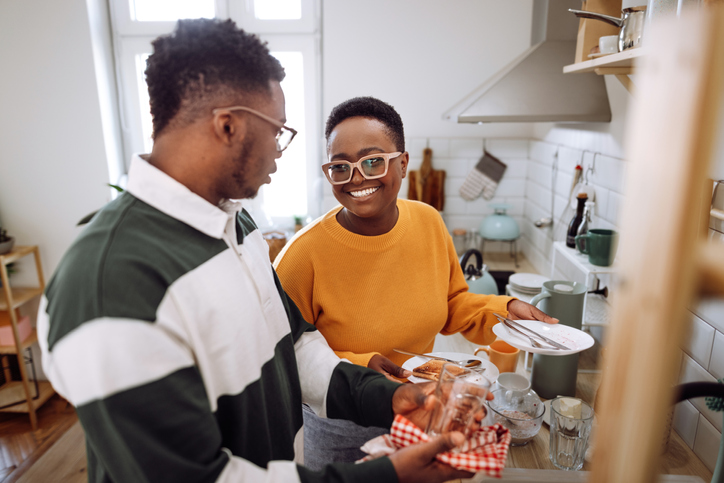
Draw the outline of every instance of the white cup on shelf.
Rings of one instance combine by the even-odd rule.
[[[612,35],[608,36],[603,36],[599,38],[599,49],[601,54],[610,54],[618,52],[618,35]]]

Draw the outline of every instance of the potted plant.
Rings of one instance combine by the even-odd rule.
[[[0,226],[0,254],[4,254],[9,252],[12,250],[15,240],[15,238],[7,235],[7,231]]]

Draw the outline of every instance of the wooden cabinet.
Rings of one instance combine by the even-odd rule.
[[[51,397],[54,392],[50,383],[43,381],[31,381],[28,376],[25,361],[25,355],[29,350],[30,346],[38,340],[35,329],[25,338],[21,341],[18,327],[19,321],[16,309],[44,293],[45,283],[39,253],[37,246],[18,246],[8,253],[0,255],[0,279],[2,283],[2,289],[0,293],[0,311],[7,311],[11,322],[14,343],[9,345],[0,345],[0,359],[5,367],[7,355],[17,355],[21,380],[8,382],[0,388],[0,392],[7,391],[18,392],[22,387],[22,393],[25,397],[25,401],[9,406],[0,408],[0,412],[7,412],[28,413],[32,428],[37,429],[36,409]],[[33,255],[37,273],[38,287],[11,287],[9,280],[7,268],[9,264],[29,255]]]

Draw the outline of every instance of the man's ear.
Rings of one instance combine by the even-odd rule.
[[[409,160],[409,153],[405,151],[401,156],[400,160],[401,170],[401,177],[405,179]]]
[[[235,116],[229,112],[223,111],[213,116],[212,120],[214,133],[219,140],[224,144],[229,145],[233,143],[234,138],[244,137],[246,128],[245,120],[239,116]]]

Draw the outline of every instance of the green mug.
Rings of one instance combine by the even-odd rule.
[[[587,234],[575,236],[575,243],[578,250],[582,253],[587,254],[591,264],[598,266],[609,266],[613,264],[618,244],[618,234],[616,231],[607,229],[590,229]]]

